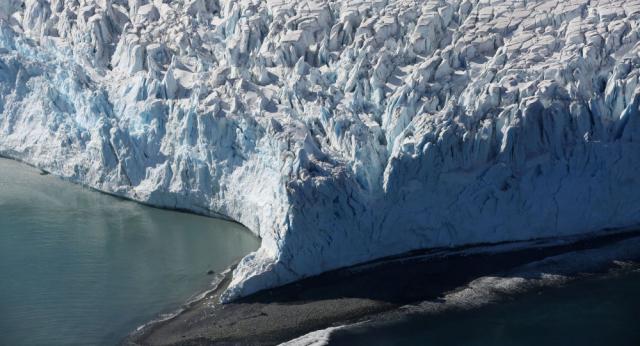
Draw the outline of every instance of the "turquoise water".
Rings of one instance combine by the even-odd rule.
[[[240,225],[219,220],[147,207],[85,189],[50,176],[43,176],[36,170],[13,161],[0,159],[0,345],[110,345],[119,342],[128,332],[164,312],[171,312],[198,292],[208,289],[214,277],[206,274],[210,270],[220,272],[259,246],[259,240]]]
[[[636,272],[614,277],[580,280],[559,288],[549,288],[516,297],[512,300],[490,305],[474,310],[450,312],[434,316],[415,316],[401,322],[380,326],[367,326],[337,331],[331,338],[330,346],[387,345],[436,345],[440,346],[457,345],[473,346],[488,345],[496,346],[509,345],[535,346],[544,345],[600,345],[614,346],[623,345],[636,346],[640,344],[640,273]]]

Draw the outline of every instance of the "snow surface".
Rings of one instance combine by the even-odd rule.
[[[332,327],[325,329],[311,332],[295,339],[279,344],[279,346],[323,346],[328,345],[331,337],[332,333],[345,327],[346,326],[339,326],[337,327]]]
[[[0,153],[29,163],[76,182],[153,205],[186,209],[237,220],[262,237],[262,248],[242,259],[224,299],[230,299],[328,270],[414,249],[576,234],[640,224],[640,107],[640,0],[419,1],[151,0],[0,0]]]

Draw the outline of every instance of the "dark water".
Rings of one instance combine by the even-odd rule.
[[[41,176],[39,172],[16,162],[0,159],[0,345],[107,345],[117,343],[131,330],[164,312],[169,312],[177,308],[194,294],[208,288],[214,276],[205,275],[210,269],[219,272],[259,246],[259,240],[239,225],[209,218],[151,208],[94,192],[49,176]]]
[[[621,345],[640,346],[640,273],[636,272],[613,277],[585,279],[557,288],[548,288],[474,310],[450,312],[441,315],[412,317],[402,322],[376,327],[366,326],[337,331],[332,335],[330,345],[436,345],[440,346],[455,345],[476,346],[483,345],[604,345],[608,346]]]

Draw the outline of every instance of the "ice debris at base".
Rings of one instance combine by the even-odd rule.
[[[225,297],[229,299],[339,267],[419,248],[569,235],[640,223],[640,0],[438,1],[131,0],[1,0],[0,5],[0,154],[23,160],[67,179],[154,205],[214,214],[237,220],[262,237],[262,248],[242,260]]]
[[[337,331],[347,326],[339,326],[337,327],[331,327],[321,330],[314,331],[304,335],[292,340],[280,344],[277,346],[325,346],[329,344],[330,338],[332,334]]]

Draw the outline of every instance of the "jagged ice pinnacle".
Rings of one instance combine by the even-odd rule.
[[[640,222],[640,0],[439,1],[129,0],[0,0],[0,153],[33,164],[72,181],[157,206],[187,209],[240,221],[263,239],[259,250],[243,258],[223,299],[230,299],[333,269],[414,249],[570,235],[635,225]]]

